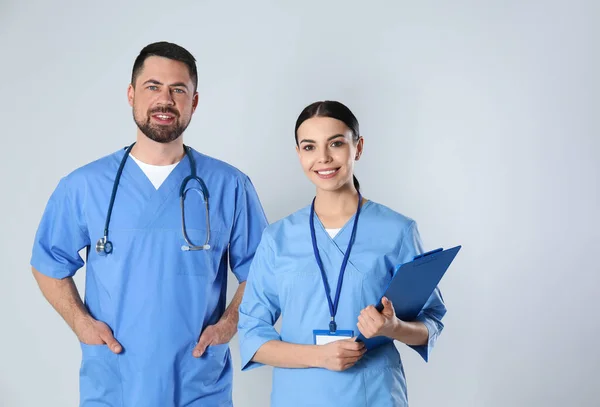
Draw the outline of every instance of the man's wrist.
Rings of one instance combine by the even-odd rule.
[[[226,334],[228,341],[234,336],[237,331],[237,320],[236,322],[233,318],[223,317],[217,324],[223,329]]]
[[[74,314],[73,320],[73,324],[72,328],[75,333],[79,338],[82,330],[83,330],[92,323],[94,319],[92,318],[90,314],[83,312],[79,311]]]

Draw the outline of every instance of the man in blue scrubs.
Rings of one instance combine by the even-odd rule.
[[[182,138],[198,103],[196,66],[194,56],[176,44],[161,42],[146,46],[135,60],[128,97],[138,129],[135,143],[75,170],[61,179],[48,202],[35,237],[31,261],[34,276],[44,296],[61,315],[79,339],[82,351],[80,375],[80,406],[137,406],[150,407],[183,406],[232,406],[232,364],[228,343],[237,330],[238,311],[251,261],[267,221],[253,185],[247,176],[230,165],[202,154],[184,145]],[[230,305],[225,304],[228,265],[240,284]],[[71,277],[86,264],[85,304],[80,297]],[[180,198],[182,192],[185,200],[183,220]],[[85,248],[85,261],[79,254]],[[200,179],[187,177],[195,173]]]

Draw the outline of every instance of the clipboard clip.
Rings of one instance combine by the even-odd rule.
[[[439,248],[425,253],[423,253],[414,257],[413,261],[418,259],[421,258],[426,257],[435,253],[437,253],[443,251],[443,248]]]

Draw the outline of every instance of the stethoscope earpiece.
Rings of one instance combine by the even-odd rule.
[[[210,245],[208,244],[203,244],[205,245],[197,246],[182,245],[181,248],[182,251],[187,251],[206,250],[210,250]]]

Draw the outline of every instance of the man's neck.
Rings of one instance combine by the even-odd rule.
[[[183,147],[183,141],[181,137],[169,143],[159,143],[150,139],[138,131],[137,139],[136,143],[132,149],[131,154],[133,156],[137,159],[147,164],[161,166],[174,164],[178,162],[184,157],[185,153]]]

